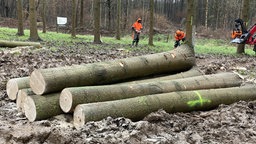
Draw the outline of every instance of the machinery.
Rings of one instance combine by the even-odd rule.
[[[246,29],[244,23],[242,19],[236,19],[235,22],[235,29],[233,30],[232,37],[234,39],[230,42],[240,44],[245,44],[254,45],[254,50],[256,54],[256,23],[250,28],[247,30]]]

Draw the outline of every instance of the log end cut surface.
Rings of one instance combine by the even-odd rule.
[[[16,100],[17,96],[19,90],[18,85],[15,80],[12,79],[8,81],[6,87],[7,94],[10,99],[12,100]]]
[[[24,107],[24,103],[27,96],[27,93],[23,90],[19,90],[17,98],[16,103],[18,110],[24,113],[25,112]]]
[[[45,80],[40,70],[35,70],[31,73],[30,78],[30,86],[34,93],[38,95],[42,95],[44,93],[45,89]]]
[[[71,92],[67,89],[65,89],[61,92],[60,97],[60,101],[59,99],[61,110],[62,108],[63,112],[67,113],[71,111],[72,109],[72,96]]]
[[[37,116],[36,107],[34,101],[31,97],[26,97],[24,104],[25,115],[28,119],[28,120],[32,122],[36,120],[36,114]]]
[[[75,109],[73,117],[74,117],[74,125],[77,129],[84,125],[85,123],[85,117],[83,111],[83,109],[79,104]]]

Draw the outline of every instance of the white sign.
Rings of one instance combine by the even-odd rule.
[[[65,25],[67,22],[67,17],[57,17],[57,24],[60,25]]]

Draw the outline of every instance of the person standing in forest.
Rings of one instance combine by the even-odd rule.
[[[181,39],[184,43],[185,39],[185,32],[183,30],[179,29],[175,32],[174,38],[175,36],[175,41],[174,48],[178,47],[179,45],[180,47],[180,41]]]
[[[139,41],[139,37],[142,29],[143,29],[142,23],[142,19],[140,18],[138,18],[136,22],[132,25],[133,34],[132,37],[133,37],[132,46],[133,47],[135,43],[135,46],[138,46]]]

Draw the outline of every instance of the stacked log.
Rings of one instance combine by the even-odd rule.
[[[29,78],[30,77],[20,77],[22,78],[17,78],[11,79],[7,82],[6,87],[7,94],[9,98],[9,99],[14,100],[16,100],[17,96],[19,90],[23,89],[28,88],[30,87]]]
[[[58,92],[68,87],[83,86],[95,85],[104,84],[109,84],[114,83],[133,78],[137,78],[142,77],[159,74],[170,73],[175,73],[184,71],[188,70],[193,67],[195,63],[195,59],[194,54],[192,49],[186,45],[182,46],[182,47],[175,49],[170,52],[159,53],[148,55],[115,60],[107,62],[92,63],[92,64],[74,66],[54,68],[48,69],[40,69],[33,71],[30,77],[30,85],[32,89],[36,94],[40,95],[49,93]]]
[[[28,119],[30,121],[41,120],[46,119],[51,117],[56,116],[62,113],[63,113],[59,105],[59,93],[53,93],[55,94],[51,94],[43,96],[34,95],[32,96],[26,97],[24,104],[25,115]]]
[[[17,79],[11,79],[7,84],[7,93],[10,99],[14,100],[17,98],[17,105],[20,110],[25,112],[25,116],[31,121],[46,119],[64,113],[70,113],[74,112],[74,124],[77,128],[89,121],[94,121],[99,120],[107,116],[117,117],[122,116],[135,120],[141,119],[148,114],[159,109],[163,109],[170,112],[201,110],[211,109],[221,104],[229,104],[241,100],[255,100],[255,86],[240,88],[242,81],[236,74],[230,73],[225,73],[210,75],[203,75],[195,66],[195,59],[193,50],[185,44],[171,51],[142,56],[120,59],[107,62],[103,62],[74,66],[34,70],[29,77]],[[140,80],[143,78],[155,75],[168,75],[155,78]]]
[[[78,128],[90,121],[97,121],[109,116],[114,118],[119,117],[124,117],[129,118],[133,120],[140,120],[152,112],[162,109],[169,113],[180,112],[188,112],[198,110],[207,110],[212,109],[216,107],[221,104],[230,104],[241,100],[245,101],[256,100],[256,85],[251,87],[238,87],[232,88],[214,89],[206,90],[188,91],[176,92],[160,94],[143,96],[132,98],[112,101],[83,104],[79,105],[75,108],[74,115],[74,127]]]
[[[242,82],[241,78],[237,75],[233,73],[220,73],[222,74],[207,75],[203,76],[199,76],[181,79],[156,82],[146,83],[128,84],[114,85],[94,86],[80,87],[66,88],[61,92],[60,99],[60,105],[61,109],[65,112],[72,112],[77,105],[80,104],[98,102],[115,100],[122,99],[130,98],[138,96],[149,95],[153,94],[166,93],[174,91],[181,91],[201,89],[217,88],[221,88],[239,86]]]
[[[24,104],[27,97],[30,96],[35,95],[31,88],[26,88],[28,89],[23,89],[19,90],[17,97],[16,103],[17,109],[23,113],[25,113]]]

